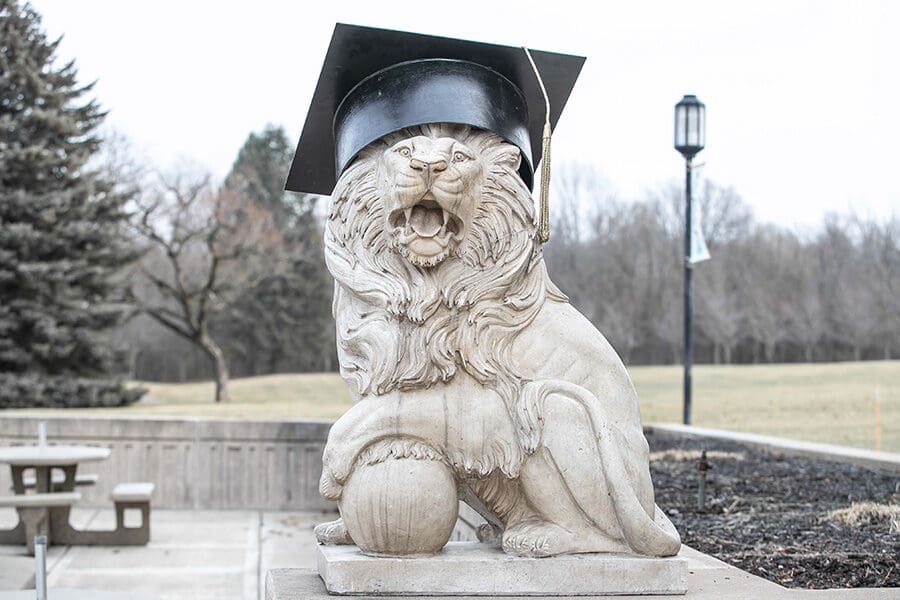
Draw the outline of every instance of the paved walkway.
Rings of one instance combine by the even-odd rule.
[[[151,517],[151,544],[138,547],[51,547],[48,553],[49,588],[78,588],[133,592],[157,597],[161,600],[259,600],[264,597],[265,574],[268,569],[283,567],[315,568],[314,525],[335,516],[326,513],[304,512],[214,511],[186,511],[154,510]],[[0,546],[0,591],[33,587],[33,558],[25,555],[24,546]],[[73,509],[72,521],[77,527],[114,528],[114,512],[110,509]],[[12,509],[0,509],[0,529],[15,525],[16,515]]]
[[[129,592],[167,600],[263,600],[266,573],[271,569],[301,568],[309,571],[279,572],[285,582],[296,586],[304,599],[329,598],[315,573],[316,555],[313,526],[334,516],[328,513],[306,512],[212,511],[186,511],[154,510],[152,517],[152,543],[139,547],[51,547],[48,553],[49,588],[74,588]],[[689,561],[689,593],[682,600],[752,600],[792,598],[832,600],[899,599],[900,590],[835,590],[823,592],[788,590],[727,565],[711,557],[686,548],[684,552]],[[0,546],[0,591],[33,588],[33,558],[26,555],[23,546]],[[71,521],[78,527],[114,528],[114,513],[110,509],[75,509]],[[0,529],[15,525],[16,515],[12,509],[0,509]]]

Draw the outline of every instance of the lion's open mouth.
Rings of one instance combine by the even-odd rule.
[[[439,205],[430,194],[426,194],[418,203],[411,207],[392,211],[389,221],[400,251],[410,261],[420,266],[433,266],[444,260],[449,254],[454,244],[462,239],[463,224],[459,218]]]

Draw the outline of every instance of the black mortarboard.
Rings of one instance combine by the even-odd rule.
[[[331,193],[340,173],[361,149],[384,135],[411,126],[437,122],[461,123],[493,131],[521,149],[523,158],[520,172],[527,185],[532,187],[534,166],[540,162],[546,103],[538,80],[524,48],[490,44],[337,23],[285,186],[286,190],[327,195]],[[583,57],[533,50],[529,51],[544,83],[550,106],[550,125],[555,127],[584,62]]]

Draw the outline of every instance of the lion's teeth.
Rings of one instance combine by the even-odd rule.
[[[410,219],[412,211],[412,207],[408,208],[406,208],[403,210],[405,217],[406,222],[408,223]]]
[[[448,222],[449,218],[449,214],[446,210],[442,209],[443,223],[444,226],[446,226]]]

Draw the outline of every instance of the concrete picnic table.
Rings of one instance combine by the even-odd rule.
[[[70,445],[26,445],[0,448],[0,463],[10,464],[12,471],[13,490],[16,497],[22,496],[24,500],[32,498],[25,497],[27,486],[24,475],[27,470],[34,469],[35,505],[40,499],[36,494],[48,494],[62,498],[57,502],[52,501],[45,505],[49,515],[49,526],[53,542],[59,544],[92,544],[101,543],[105,536],[98,537],[96,532],[75,530],[69,523],[69,516],[75,495],[76,473],[79,463],[103,461],[110,456],[110,450],[106,448]],[[0,544],[26,543],[31,549],[30,540],[26,540],[25,526],[21,523],[12,530],[0,531]],[[53,481],[52,474],[54,469],[62,471],[64,478],[60,481]]]
[[[110,457],[110,452],[108,448],[68,445],[26,445],[0,448],[0,463],[11,464],[12,471],[13,489],[15,494],[24,494],[26,486],[23,479],[24,471],[31,468],[35,469],[36,482],[35,486],[36,492],[47,493],[51,491],[52,481],[51,474],[53,467],[63,471],[65,479],[55,487],[62,492],[74,491],[75,485],[75,474],[79,463],[103,461]]]

